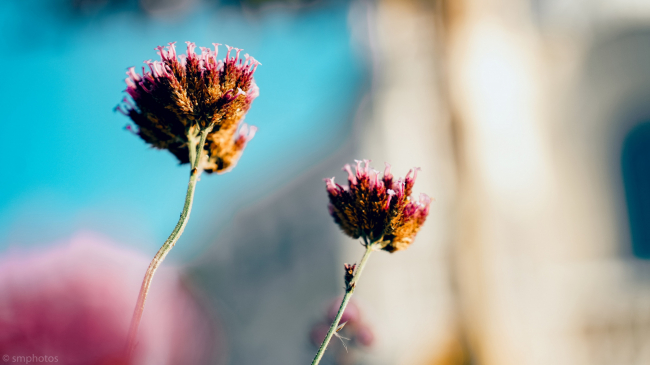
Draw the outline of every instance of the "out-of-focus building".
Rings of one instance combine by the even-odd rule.
[[[437,197],[427,226],[410,251],[373,261],[358,296],[371,303],[377,312],[378,349],[368,357],[371,364],[650,364],[650,224],[650,1],[555,1],[489,0],[409,1],[387,0],[366,4],[370,34],[368,42],[375,77],[362,135],[364,154],[395,162],[403,170],[413,163],[424,168],[418,188]]]

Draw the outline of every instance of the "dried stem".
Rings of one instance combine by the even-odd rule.
[[[175,245],[183,232],[188,222],[193,202],[195,187],[199,177],[202,171],[200,162],[203,155],[204,146],[208,134],[212,128],[212,124],[207,128],[202,130],[199,135],[189,139],[189,147],[191,167],[191,172],[185,199],[185,203],[178,222],[170,235],[156,254],[150,264],[145,274],[141,287],[128,334],[126,352],[127,359],[131,359],[136,343],[138,329],[144,309],[145,303],[155,272],[166,256]]]
[[[366,241],[366,250],[358,266],[357,267],[353,277],[348,285],[347,285],[345,294],[336,316],[329,329],[327,334],[320,347],[311,365],[315,365],[319,363],[323,356],[327,347],[337,328],[345,310],[356,288],[356,284],[369,257],[371,252],[374,251],[375,247],[374,243],[370,243]]]

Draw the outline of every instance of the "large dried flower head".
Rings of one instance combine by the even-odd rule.
[[[404,179],[395,180],[390,171],[391,167],[388,163],[381,179],[378,171],[370,169],[369,160],[356,161],[356,174],[348,164],[343,168],[348,174],[349,186],[345,187],[335,183],[333,178],[325,179],[330,203],[329,207],[330,213],[336,222],[345,233],[355,239],[362,238],[369,243],[380,242],[383,249],[390,252],[406,249],[411,243],[428,215],[431,199],[425,194],[421,194],[419,200],[415,201],[410,197],[419,168],[410,170]],[[366,167],[361,167],[364,162]]]
[[[177,56],[174,42],[165,47],[156,47],[162,61],[146,61],[149,71],[143,66],[141,75],[132,67],[128,69],[126,81],[127,87],[126,91],[132,99],[124,98],[124,104],[116,109],[128,116],[138,126],[136,134],[156,148],[168,150],[176,156],[181,163],[189,163],[189,142],[196,139],[201,131],[208,130],[205,148],[206,156],[200,166],[207,172],[226,172],[235,165],[248,141],[254,136],[256,128],[240,125],[255,98],[260,94],[252,75],[260,63],[247,54],[240,59],[241,49],[226,46],[228,50],[224,60],[217,60],[218,44],[214,44],[214,50],[202,47],[200,55],[195,53],[195,43],[187,42],[187,54]]]

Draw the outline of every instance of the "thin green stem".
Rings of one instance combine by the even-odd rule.
[[[198,143],[196,142],[196,138],[190,138],[189,145],[190,156],[195,158],[190,160],[191,164],[191,172],[185,199],[185,203],[178,222],[170,235],[156,254],[150,264],[145,274],[134,311],[127,339],[126,356],[130,359],[135,348],[138,329],[144,310],[146,300],[155,272],[166,256],[175,245],[182,234],[188,222],[193,203],[195,187],[199,177],[202,171],[200,163],[203,154],[204,146],[207,136],[212,127],[212,126],[201,131]]]
[[[336,316],[329,329],[327,334],[320,347],[311,365],[317,365],[321,360],[330,341],[337,329],[344,312],[356,288],[356,284],[359,279],[369,257],[371,252],[375,249],[374,244],[366,242],[366,250],[360,262],[357,267],[353,277],[346,289],[346,291]]]

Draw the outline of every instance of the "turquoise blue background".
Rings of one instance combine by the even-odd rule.
[[[197,256],[209,245],[218,241],[218,233],[240,209],[273,192],[343,145],[351,129],[351,120],[367,79],[364,61],[351,42],[347,21],[348,6],[345,2],[331,3],[296,12],[278,9],[257,13],[242,12],[240,8],[199,5],[183,16],[173,19],[152,19],[133,9],[116,9],[88,16],[73,16],[57,9],[61,2],[44,1],[5,0],[0,3],[0,45],[4,53],[0,60],[0,68],[3,72],[0,94],[2,129],[0,148],[0,253],[14,247],[32,247],[67,239],[78,230],[93,230],[148,253],[154,252],[168,235],[176,222],[182,206],[188,177],[188,166],[179,166],[170,153],[151,149],[140,139],[124,130],[128,118],[112,110],[123,98],[125,72],[128,66],[140,66],[144,60],[158,58],[153,47],[177,40],[181,50],[186,40],[194,41],[198,46],[207,46],[214,42],[240,47],[263,63],[254,76],[261,91],[245,121],[260,128],[258,133],[248,146],[238,166],[226,175],[204,175],[199,183],[192,218],[171,259],[183,261]]]

